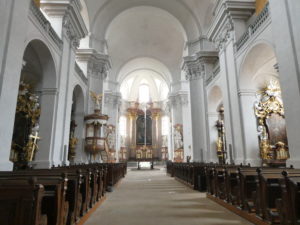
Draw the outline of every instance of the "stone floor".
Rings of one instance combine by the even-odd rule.
[[[216,225],[220,224],[225,225],[246,224],[252,224],[245,220],[206,198],[204,193],[200,193],[192,190],[174,179],[166,175],[165,171],[162,167],[160,170],[152,170],[146,169],[139,171],[133,170],[129,170],[126,177],[115,189],[113,193],[108,194],[107,199],[91,216],[84,225]]]

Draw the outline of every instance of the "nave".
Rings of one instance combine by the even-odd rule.
[[[104,202],[91,216],[84,225],[134,225],[138,224],[149,225],[211,225],[224,224],[233,225],[238,224],[242,225],[252,224],[229,211],[221,206],[206,198],[206,193],[202,193],[193,190],[169,176],[167,176],[164,168],[157,169],[153,170],[145,169],[138,171],[129,169],[126,176],[115,189],[113,193],[109,194]]]

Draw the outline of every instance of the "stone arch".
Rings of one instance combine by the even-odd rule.
[[[53,148],[54,133],[55,125],[54,126],[55,118],[55,111],[57,95],[57,76],[55,63],[50,50],[44,42],[38,39],[32,39],[27,45],[24,50],[23,59],[23,69],[22,67],[20,82],[28,83],[31,86],[34,93],[39,96],[39,102],[41,110],[39,121],[39,127],[38,134],[41,138],[38,143],[39,149],[35,154],[33,166],[42,167],[51,167]],[[19,126],[16,123],[15,126]]]
[[[218,159],[216,149],[216,143],[218,136],[218,132],[216,127],[216,123],[218,119],[218,110],[223,103],[223,94],[221,89],[220,86],[216,85],[212,87],[208,93],[208,120],[209,140],[209,149],[210,161],[214,162],[218,162]]]
[[[76,84],[73,89],[72,100],[71,118],[71,122],[72,124],[72,120],[76,125],[76,126],[73,134],[70,129],[70,137],[77,138],[78,142],[75,149],[75,156],[71,162],[82,163],[87,161],[86,153],[85,155],[84,150],[84,130],[85,124],[84,126],[85,105],[85,97],[84,92],[82,88],[79,84]],[[70,155],[70,145],[69,147],[69,157]],[[71,126],[70,127],[72,130]],[[69,159],[70,161],[70,156]]]
[[[217,85],[214,85],[209,92],[208,97],[208,112],[212,113],[216,113],[219,107],[223,100],[223,96],[221,88]]]
[[[270,80],[275,80],[279,81],[279,75],[276,67],[277,65],[277,60],[274,47],[271,44],[264,41],[258,41],[250,48],[245,55],[240,67],[239,72],[238,82],[239,88],[239,98],[241,106],[242,122],[245,153],[245,160],[252,165],[256,166],[261,165],[261,161],[259,155],[259,142],[257,126],[257,121],[254,110],[254,104],[258,101],[257,94],[259,91],[266,87]]]
[[[155,7],[164,10],[170,14],[179,21],[183,30],[187,34],[185,39],[191,41],[196,39],[200,36],[201,32],[201,27],[196,17],[190,9],[184,4],[180,1],[164,0],[166,1],[149,1],[145,0],[141,1],[132,1],[124,0],[121,5],[120,2],[115,0],[107,1],[97,12],[95,17],[91,24],[91,28],[92,32],[97,33],[101,35],[105,34],[107,29],[110,25],[111,21],[124,11],[134,7],[145,6]],[[182,10],[178,10],[179,7]],[[99,38],[103,40],[105,38]]]
[[[277,63],[277,60],[275,52],[274,47],[268,43],[264,42],[259,42],[252,46],[246,54],[243,60],[240,68],[239,77],[239,85],[240,89],[252,90],[256,90],[260,89],[266,80],[273,78],[278,80],[278,73],[274,67]]]

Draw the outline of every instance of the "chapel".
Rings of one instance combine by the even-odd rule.
[[[300,224],[300,12],[300,0],[0,0],[0,225],[199,225],[268,224],[295,225]]]

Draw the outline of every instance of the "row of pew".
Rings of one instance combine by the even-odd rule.
[[[263,221],[272,224],[295,225],[300,224],[300,169],[294,169],[293,167],[285,168],[257,167],[252,167],[249,165],[225,165],[198,163],[177,163],[167,162],[167,173],[179,179],[195,189],[201,191],[205,191],[210,195],[231,205],[242,211],[259,218]]]
[[[96,163],[92,164],[88,164],[54,167],[50,169],[31,169],[19,171],[0,171],[0,225],[76,225],[84,215],[99,201],[105,196],[106,191],[111,191],[113,186],[126,174],[127,169],[127,165],[123,163]]]

